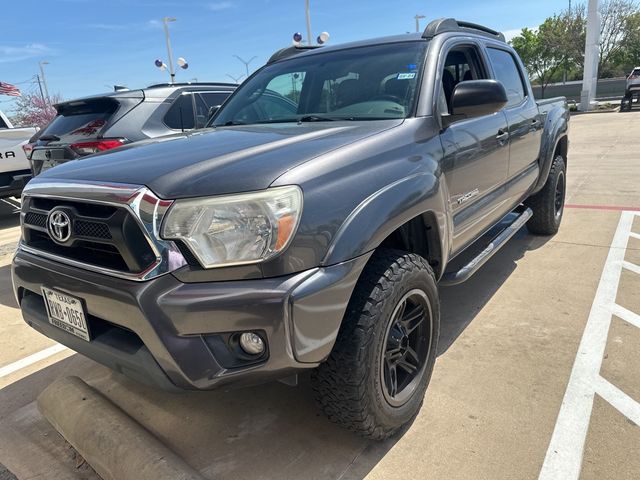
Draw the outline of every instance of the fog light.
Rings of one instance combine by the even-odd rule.
[[[258,335],[252,332],[241,334],[240,339],[240,345],[243,350],[247,353],[253,355],[257,355],[263,353],[265,348],[264,342],[262,338]]]

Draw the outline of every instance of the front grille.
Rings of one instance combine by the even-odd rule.
[[[50,198],[34,197],[25,197],[22,207],[23,211],[24,242],[27,246],[56,256],[90,265],[130,274],[140,273],[152,265],[157,259],[140,226],[126,207]],[[57,243],[51,238],[47,229],[48,213],[55,208],[59,208],[65,211],[71,219],[71,239],[63,245]]]
[[[83,220],[76,220],[73,224],[73,232],[75,236],[98,239],[112,239],[113,237],[107,224],[103,222],[99,222]],[[31,211],[25,215],[24,223],[28,226],[32,226],[39,227],[43,229],[47,227],[47,216],[48,215]]]

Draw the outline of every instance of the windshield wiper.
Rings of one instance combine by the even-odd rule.
[[[317,115],[307,115],[298,119],[298,123],[313,122],[335,121],[335,118],[325,117]]]
[[[60,141],[60,139],[58,136],[51,134],[47,134],[40,137],[39,136],[39,140],[46,141]]]
[[[231,120],[226,122],[221,126],[233,126],[242,125],[246,125],[246,123],[244,122],[233,120]],[[214,126],[215,128],[215,125]]]

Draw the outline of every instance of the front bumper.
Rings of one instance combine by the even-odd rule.
[[[626,88],[627,92],[631,93],[635,93],[640,92],[640,81],[634,81],[632,82],[628,82]]]
[[[209,389],[229,383],[252,384],[288,376],[300,370],[315,367],[328,356],[334,343],[351,294],[369,254],[335,266],[314,269],[288,276],[262,279],[203,283],[182,283],[170,273],[142,283],[121,279],[69,266],[18,250],[11,267],[14,290],[26,322],[41,333],[97,361],[138,381],[166,389]],[[42,285],[83,299],[93,337],[88,343],[49,324],[41,292]],[[240,366],[230,364],[226,340],[230,334],[245,331],[260,331],[266,338],[269,352],[259,362]]]

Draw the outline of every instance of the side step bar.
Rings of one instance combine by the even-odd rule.
[[[447,286],[457,285],[464,282],[472,276],[518,232],[532,216],[533,212],[530,208],[526,208],[515,220],[491,241],[487,247],[461,269],[456,272],[448,272],[444,274],[438,285]]]

